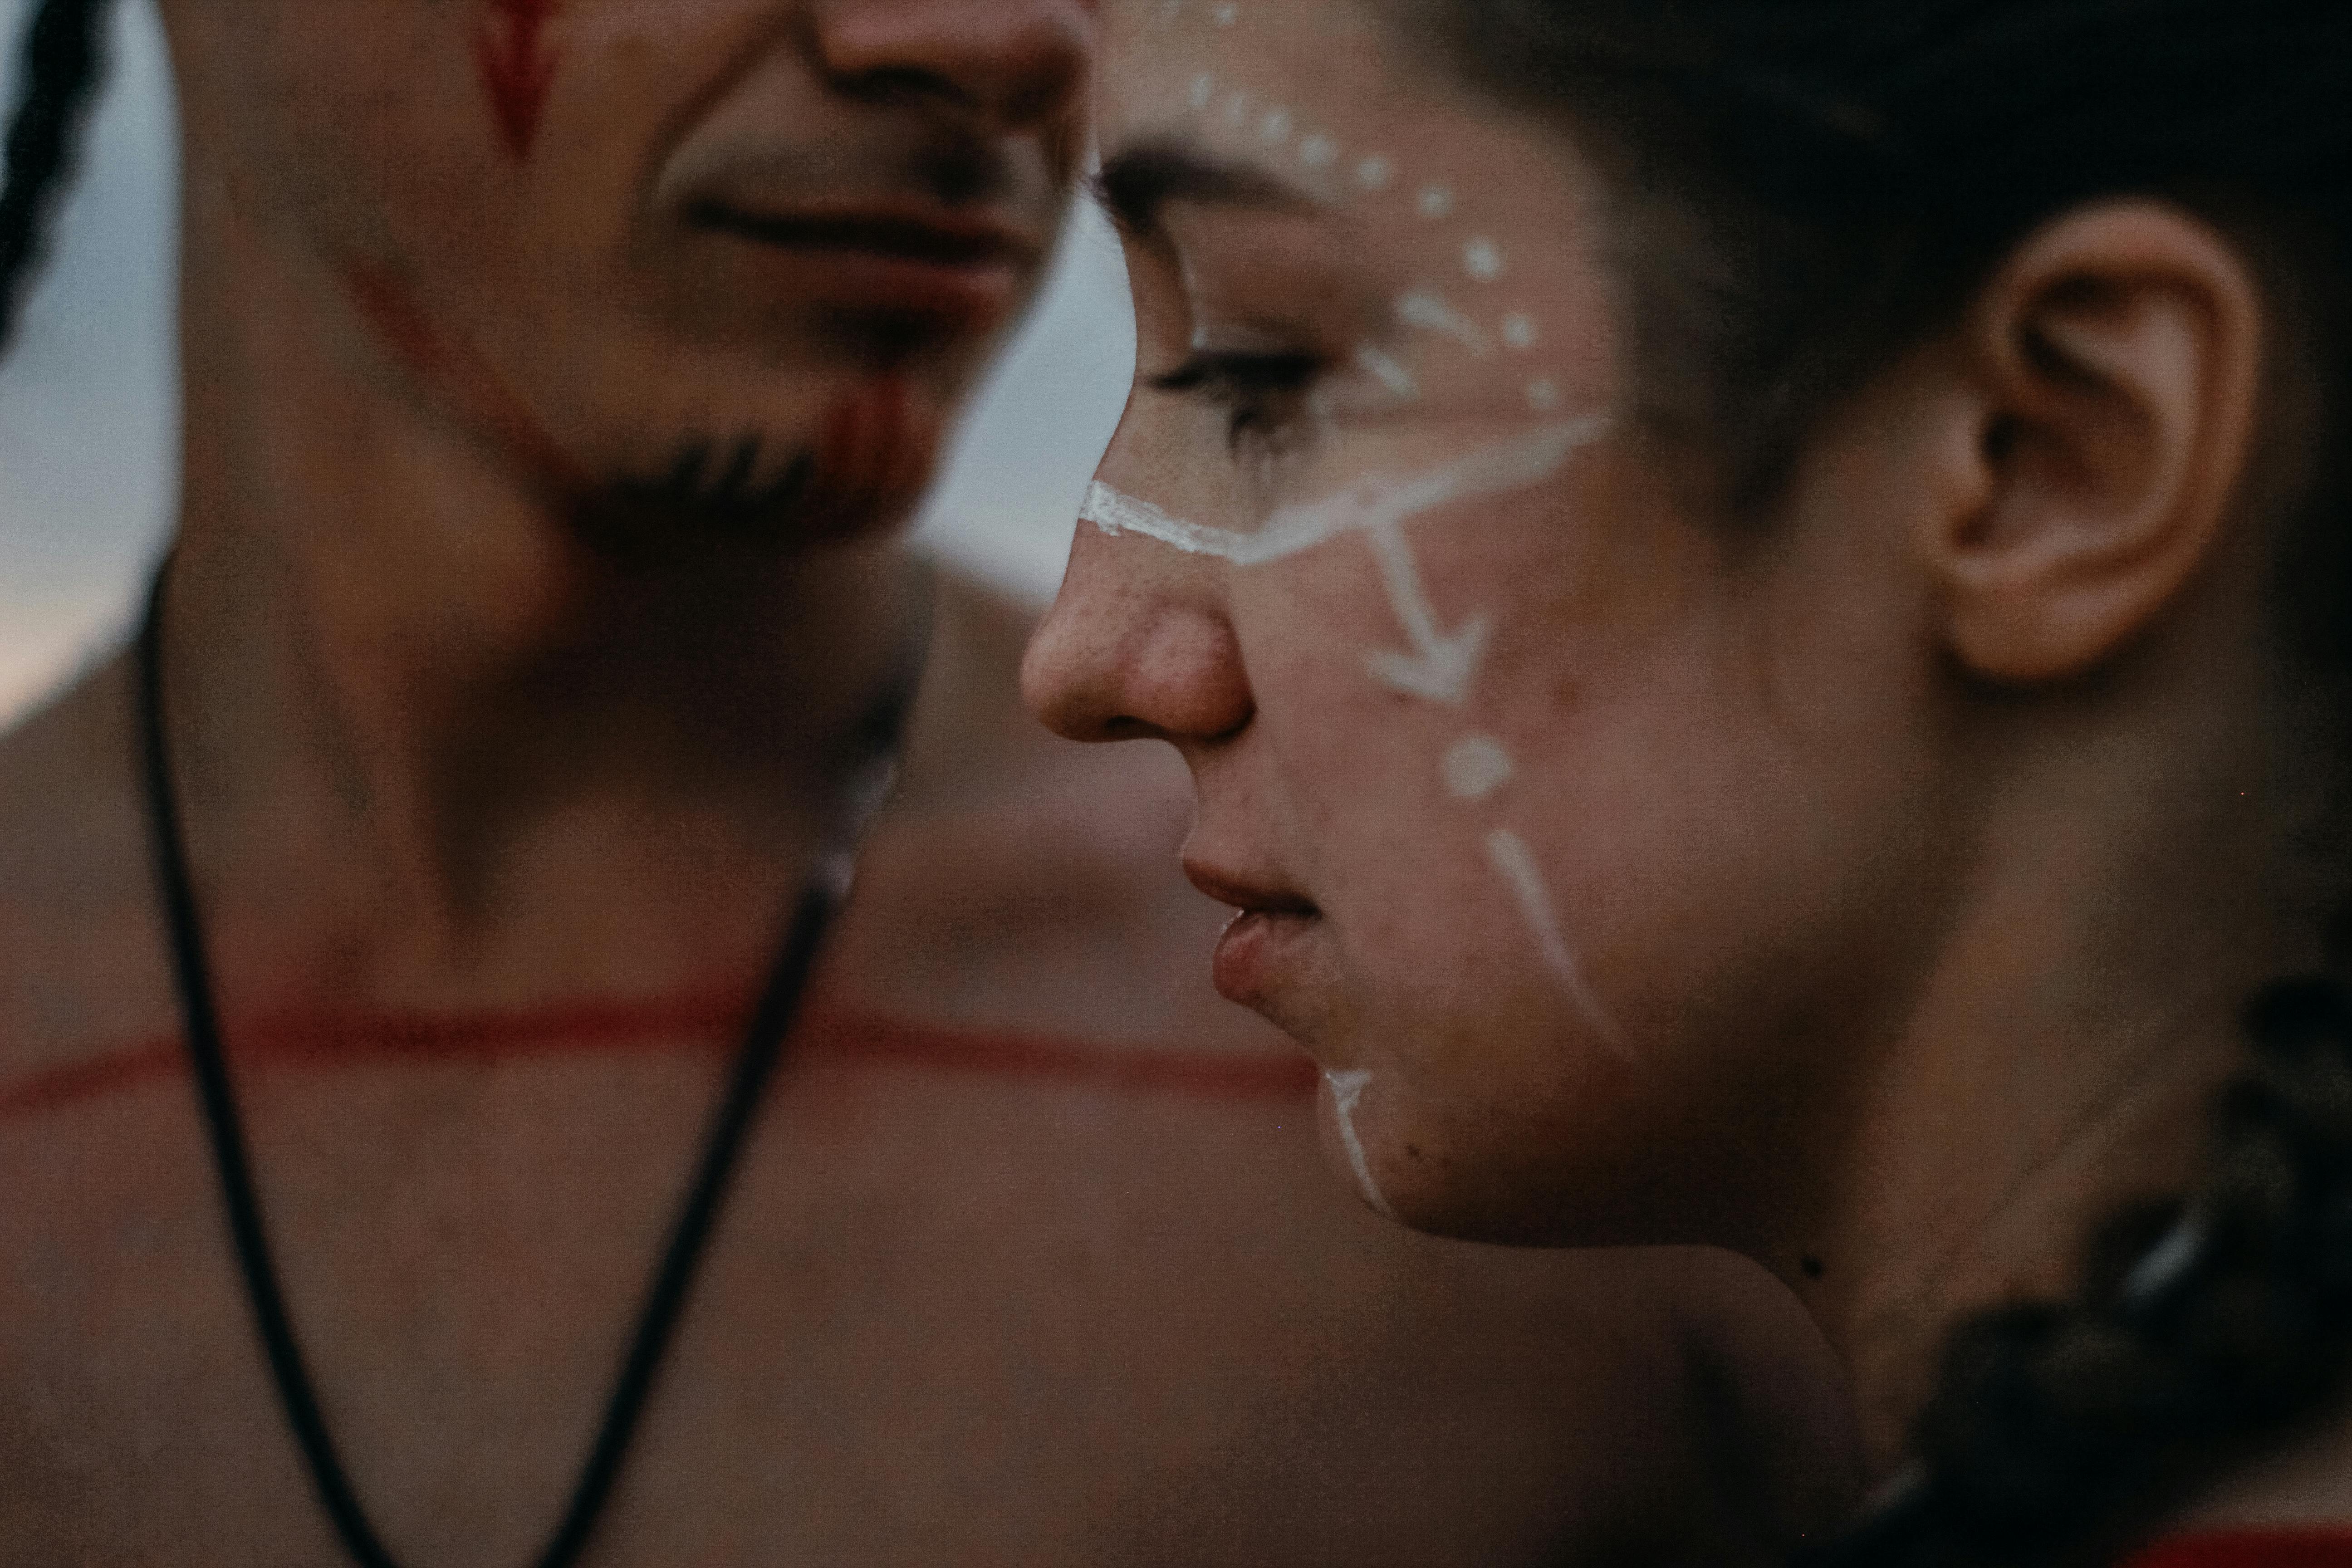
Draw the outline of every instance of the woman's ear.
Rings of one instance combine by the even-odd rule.
[[[1963,373],[1975,384],[1973,473],[1948,492],[1969,500],[1925,519],[1918,542],[1940,595],[1944,637],[1963,668],[1994,681],[2026,683],[2063,679],[2096,667],[2158,617],[2213,555],[2247,463],[2260,384],[2264,314],[2252,273],[2235,249],[2210,227],[2167,205],[2134,201],[2079,209],[2031,237],[1987,286],[1963,326]]]

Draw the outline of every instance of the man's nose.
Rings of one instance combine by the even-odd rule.
[[[926,92],[950,100],[1010,131],[1049,124],[1074,111],[1090,60],[1096,27],[1094,0],[820,0],[815,7],[819,45],[825,68],[839,79],[874,88]]]
[[[1055,604],[1031,641],[1021,675],[1024,700],[1041,721],[1065,738],[1091,742],[1158,737],[1185,751],[1237,734],[1255,715],[1254,698],[1234,631],[1222,605],[1219,563],[1177,553],[1148,538],[1106,536],[1090,523],[1080,522],[1068,570]]]

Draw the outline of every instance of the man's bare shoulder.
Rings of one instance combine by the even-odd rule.
[[[126,669],[119,658],[89,675],[0,736],[0,1080],[76,1060],[98,1044],[149,1032],[159,1026],[158,954],[134,777]]]

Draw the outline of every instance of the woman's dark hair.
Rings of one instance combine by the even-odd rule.
[[[1610,194],[1640,423],[1717,455],[1715,492],[1735,519],[1759,525],[1808,430],[1830,405],[1950,319],[2033,228],[2086,202],[2133,195],[2172,202],[2227,233],[2253,263],[2280,325],[2271,339],[2315,404],[2283,525],[2273,597],[2282,640],[2306,672],[2352,695],[2352,6],[2340,0],[1400,0],[1411,17],[1444,29],[1470,80],[1563,122],[1600,163]],[[1860,1564],[2097,1563],[2122,1550],[2201,1481],[2329,1407],[2352,1352],[2352,1008],[2334,979],[2274,984],[2249,1010],[2254,1065],[2224,1091],[2200,1191],[2116,1217],[2093,1240],[2083,1290],[2072,1303],[2005,1307],[1960,1325],[1916,1435],[1916,1470],[1901,1498],[1820,1561]]]
[[[20,89],[6,136],[5,186],[0,186],[0,353],[12,341],[21,304],[44,253],[59,191],[74,164],[88,110],[104,69],[103,41],[110,0],[38,0],[20,49]]]

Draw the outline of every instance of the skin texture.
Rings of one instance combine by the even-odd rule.
[[[1014,699],[1025,616],[966,584],[919,574],[890,536],[927,478],[939,432],[1028,292],[1069,171],[1094,14],[1068,0],[575,0],[545,15],[462,0],[169,0],[185,133],[186,472],[166,636],[170,734],[231,1060],[290,1308],[355,1484],[404,1562],[524,1561],[569,1485],[782,904],[803,873],[855,724],[928,598],[937,625],[901,793],[877,832],[809,1026],[775,1092],[596,1552],[612,1563],[1762,1562],[1843,1501],[1844,1436],[1812,1332],[1756,1270],[1697,1254],[1544,1261],[1416,1240],[1355,1213],[1312,1156],[1296,1057],[1197,981],[1216,912],[1167,867],[1185,804],[1165,759],[1085,752],[1037,731]],[[0,741],[0,1563],[321,1563],[334,1552],[259,1363],[184,1071],[131,771],[129,684],[118,659]],[[881,207],[987,227],[998,276],[942,276],[846,245],[773,244],[696,216],[729,201],[772,216]]]
[[[2234,1012],[2263,979],[2312,966],[2328,868],[2312,866],[2313,825],[2340,763],[2311,689],[2267,652],[2263,575],[2278,509],[2300,469],[2294,365],[2247,256],[2206,226],[2166,206],[2119,201],[2065,215],[2008,257],[1967,310],[1820,420],[1770,517],[1727,520],[1702,499],[1709,458],[1625,420],[1624,277],[1599,177],[1560,128],[1513,117],[1444,76],[1349,0],[1213,10],[1113,6],[1102,85],[1106,195],[1124,218],[1141,332],[1138,388],[1102,469],[1106,483],[1192,525],[1262,536],[1322,499],[1516,437],[1541,410],[1515,397],[1538,356],[1471,355],[1378,303],[1436,278],[1495,342],[1507,313],[1536,317],[1559,410],[1607,422],[1549,477],[1423,511],[1407,530],[1427,600],[1493,628],[1482,666],[1458,705],[1399,694],[1365,658],[1397,637],[1395,586],[1352,536],[1256,564],[1082,523],[1061,597],[1027,656],[1030,702],[1066,736],[1170,741],[1190,766],[1201,805],[1185,861],[1203,888],[1270,918],[1219,958],[1220,983],[1291,1033],[1335,1076],[1325,1104],[1334,1161],[1408,1225],[1444,1234],[1566,1243],[1681,1240],[1738,1249],[1801,1295],[1853,1376],[1873,1470],[1895,1465],[1945,1326],[1968,1309],[2068,1288],[2077,1237],[2123,1200],[2180,1185],[2198,1157],[2206,1097],[2241,1058]],[[1277,394],[1217,397],[1160,380],[1202,347],[1234,341],[1316,367]],[[1499,868],[1539,882],[1590,996],[1559,985],[1559,952]],[[1470,736],[1511,763],[1482,794],[1452,788],[1446,762]],[[2327,1507],[2306,1476],[2217,1517],[2296,1517],[2280,1499]],[[1353,349],[1370,331],[1418,388],[1402,397]],[[1383,191],[1330,179],[1375,152],[1397,162]],[[1158,205],[1134,196],[1181,160],[1207,161]],[[1508,258],[1499,277],[1469,265],[1465,231]],[[1433,218],[1408,195],[1444,183],[1456,199]],[[1526,853],[1480,855],[1499,825]]]

